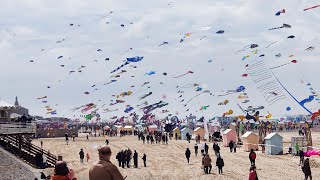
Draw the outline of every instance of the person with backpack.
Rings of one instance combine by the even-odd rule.
[[[223,172],[223,169],[222,169],[224,166],[224,161],[221,157],[220,155],[219,155],[216,161],[216,166],[218,167],[219,173],[220,174],[224,173]]]
[[[80,161],[83,165],[84,156],[85,158],[84,153],[82,148],[79,153],[80,157]]]
[[[189,148],[187,148],[185,154],[188,164],[189,164],[190,154],[191,156],[191,150],[190,152]]]
[[[249,154],[249,158],[251,165],[254,165],[255,164],[256,154],[252,148],[251,151]]]

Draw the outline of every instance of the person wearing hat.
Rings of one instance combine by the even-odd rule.
[[[110,162],[110,158],[112,153],[110,147],[109,147],[105,145],[98,149],[99,155],[99,161],[93,164],[90,169],[89,172],[89,179],[92,180],[125,180],[116,166]]]
[[[74,172],[73,170],[68,168],[67,165],[68,164],[64,161],[57,161],[55,165],[54,174],[55,175],[51,176],[51,180],[77,180],[77,179],[74,174]]]
[[[253,163],[250,168],[249,179],[250,180],[258,180],[258,178],[256,170],[256,167]]]

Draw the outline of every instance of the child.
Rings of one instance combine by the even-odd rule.
[[[90,158],[89,153],[86,153],[86,158],[87,162],[88,162]]]

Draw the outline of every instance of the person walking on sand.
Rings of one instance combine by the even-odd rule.
[[[309,158],[306,158],[306,159],[303,164],[302,169],[303,172],[305,176],[305,180],[309,180],[307,179],[310,178],[310,180],[312,180],[311,168],[310,167]]]
[[[41,149],[43,149],[43,141],[42,140],[40,141]]]
[[[251,165],[254,164],[255,164],[256,154],[252,148],[251,151],[249,154],[249,158]]]
[[[195,155],[197,156],[198,152],[198,145],[196,143],[194,147],[195,151]]]
[[[86,141],[89,141],[89,135],[87,133],[86,137]]]
[[[84,153],[82,148],[79,153],[80,157],[80,161],[83,165],[84,156]]]
[[[300,159],[299,164],[299,166],[303,165],[304,161],[304,153],[301,149],[299,152]]]
[[[210,157],[209,158],[209,154],[206,154],[203,161],[204,161],[204,168],[205,174],[210,174],[211,172],[212,167],[211,162],[212,161]]]
[[[146,162],[147,158],[146,154],[143,154],[143,155],[142,159],[144,163],[144,167],[146,167]]]
[[[233,141],[231,140],[228,145],[229,145],[230,151],[232,154],[233,148]]]
[[[208,154],[209,146],[205,143],[204,145],[205,153]]]
[[[248,180],[258,180],[258,178],[255,165],[253,165],[255,164],[251,165],[250,169],[249,178]]]
[[[138,154],[135,149],[133,157],[134,163],[134,167],[137,168],[138,168]]]
[[[216,161],[216,166],[218,167],[219,173],[220,174],[224,173],[223,172],[223,169],[222,169],[224,166],[224,161],[221,157],[220,155],[219,155]]]
[[[191,150],[190,152],[189,148],[187,148],[185,154],[188,164],[189,164],[189,160],[191,155]]]
[[[233,142],[233,149],[234,153],[236,153],[237,143],[235,142]]]
[[[106,146],[107,145],[109,144],[109,140],[107,138],[105,141]]]
[[[89,172],[89,179],[92,180],[125,180],[116,166],[110,162],[110,158],[112,153],[111,148],[105,145],[98,149],[99,155],[99,161],[93,164],[90,169]]]
[[[90,158],[89,153],[86,153],[86,161],[88,162]]]
[[[68,145],[68,139],[69,141],[68,134],[66,132],[65,136],[65,140],[67,145]]]
[[[216,142],[215,144],[214,142],[213,147],[215,154],[215,155],[217,158],[220,153],[220,148],[218,144]]]

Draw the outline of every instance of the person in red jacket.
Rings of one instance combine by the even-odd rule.
[[[258,180],[257,171],[256,173],[256,168],[253,164],[250,168],[249,179],[247,180]]]
[[[249,158],[251,165],[255,164],[256,154],[252,148],[251,151],[249,154]]]

